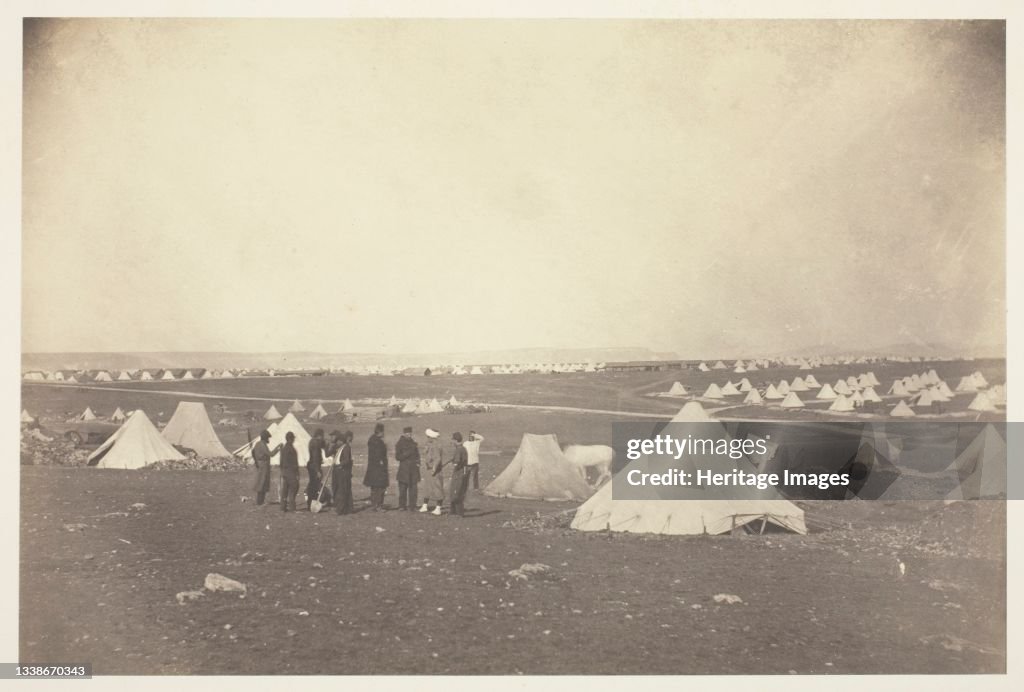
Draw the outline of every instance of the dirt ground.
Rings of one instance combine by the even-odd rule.
[[[26,467],[21,470],[21,661],[92,661],[95,674],[390,674],[993,673],[1005,671],[1005,508],[1002,503],[830,503],[807,507],[811,535],[664,537],[574,532],[566,527],[573,505],[470,496],[467,518],[364,510],[350,516],[281,512],[278,506],[241,502],[252,482],[251,472],[162,472]],[[214,592],[180,606],[175,594],[201,588],[209,572],[246,583],[245,594]],[[508,574],[527,563],[547,564],[550,570],[521,579]],[[739,595],[741,603],[715,603],[718,594]],[[357,509],[365,505],[366,490],[356,483]]]

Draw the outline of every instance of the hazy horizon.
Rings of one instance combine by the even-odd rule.
[[[645,348],[658,352],[760,354],[837,344],[852,353],[889,344],[1005,345],[1005,44],[1003,22],[922,21],[600,20],[74,20],[26,20],[24,56],[22,352],[196,352],[445,353],[526,349]]]

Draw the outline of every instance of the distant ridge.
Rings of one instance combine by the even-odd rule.
[[[338,368],[346,366],[391,365],[403,367],[472,364],[598,362],[637,360],[670,360],[679,358],[675,353],[656,352],[643,348],[595,348],[565,349],[540,347],[489,351],[415,354],[289,352],[249,353],[219,352],[156,352],[22,353],[22,366],[24,370],[91,369],[123,370],[169,368],[205,368],[212,369],[235,368],[265,369]]]

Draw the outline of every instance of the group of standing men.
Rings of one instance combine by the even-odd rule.
[[[447,485],[450,495],[449,513],[453,516],[465,516],[464,500],[472,479],[474,489],[479,489],[479,449],[484,437],[471,430],[465,442],[460,432],[454,432],[449,445],[439,444],[440,433],[430,427],[425,431],[426,441],[422,449],[413,437],[413,427],[405,427],[393,450],[398,464],[396,478],[399,493],[398,510],[416,510],[418,497],[423,497],[419,512],[441,516],[446,495],[444,469],[451,468]],[[324,503],[333,504],[336,514],[348,514],[353,511],[352,490],[352,432],[333,432],[327,442],[322,429],[317,429],[309,443],[308,482],[306,489],[307,509],[326,495],[324,461],[330,458],[327,474],[330,478],[330,493]],[[270,450],[270,433],[264,429],[252,451],[257,473],[255,488],[257,506],[263,504],[270,485],[270,459],[279,453],[282,488],[281,506],[283,511],[294,511],[299,482],[298,454],[294,447],[295,434],[288,432],[283,443]],[[370,509],[383,512],[385,493],[390,484],[387,444],[384,440],[384,424],[378,423],[367,443],[367,469],[362,483],[370,489]]]

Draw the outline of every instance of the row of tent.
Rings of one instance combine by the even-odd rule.
[[[185,458],[173,445],[194,450],[199,456],[207,458],[229,457],[230,453],[223,445],[214,430],[203,404],[198,402],[179,402],[175,412],[162,431],[158,431],[142,409],[131,412],[122,426],[88,457],[88,465],[103,468],[134,469],[143,467],[158,461],[181,460]]]
[[[47,381],[62,382],[72,384],[83,382],[148,381],[163,380],[228,379],[240,376],[230,370],[182,369],[158,369],[154,370],[123,370],[116,374],[108,370],[90,371],[55,371],[51,372],[35,371],[26,372],[24,379],[30,381]]]

